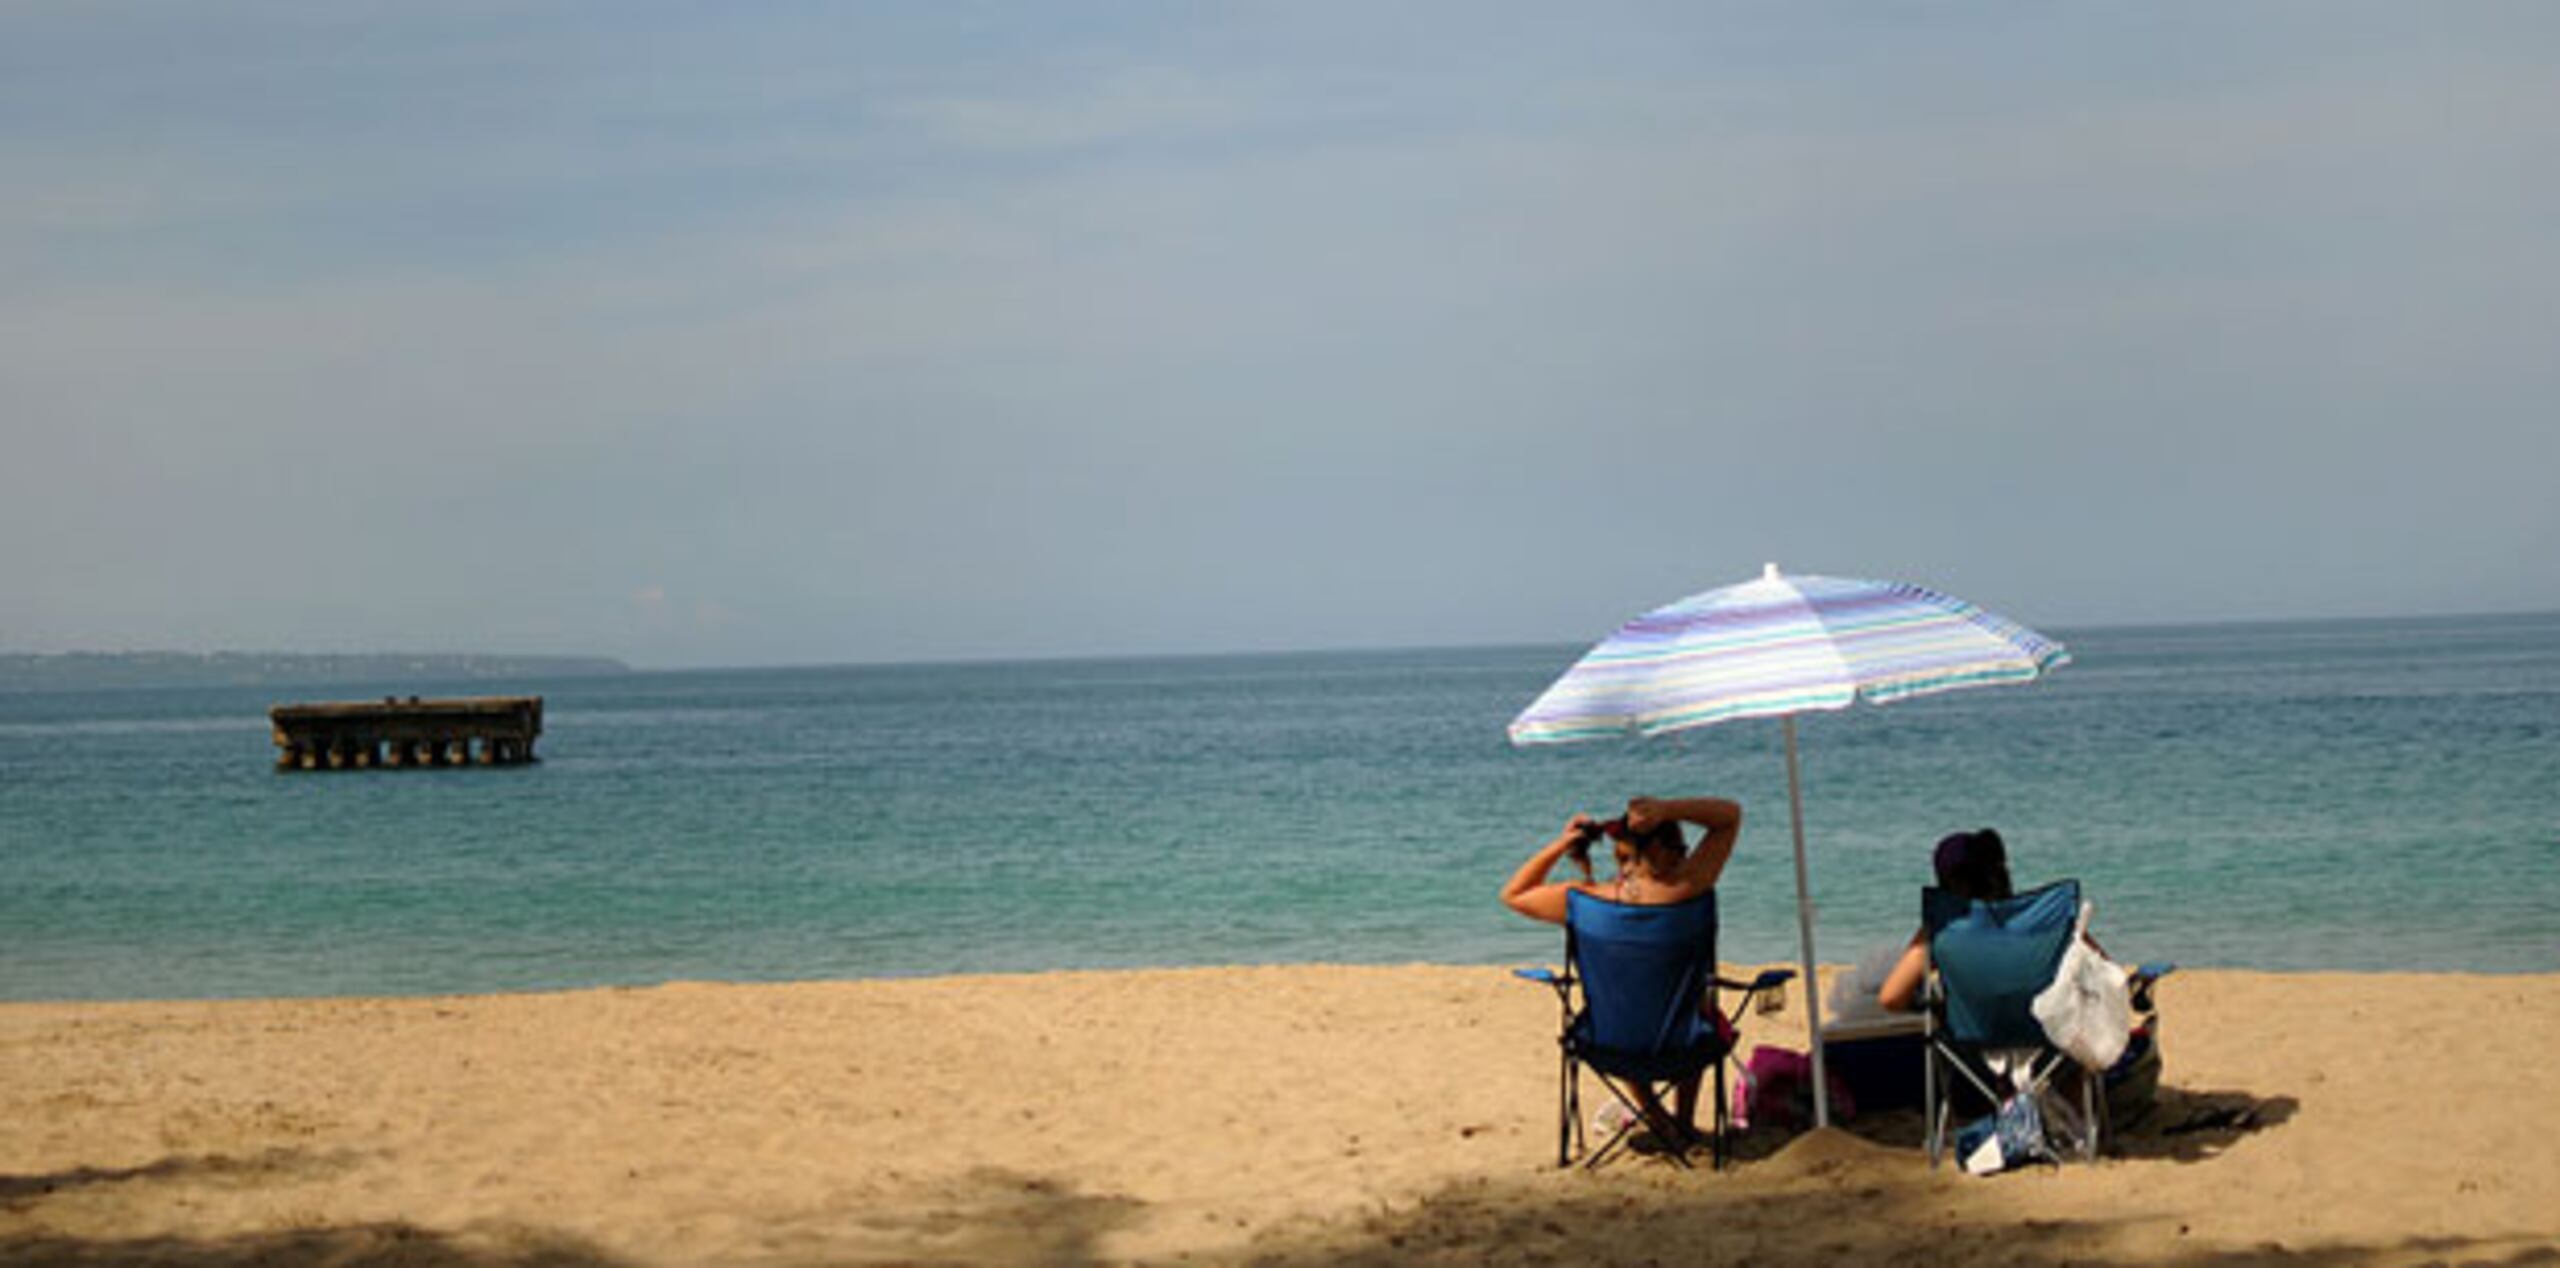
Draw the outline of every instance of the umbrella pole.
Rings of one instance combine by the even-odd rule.
[[[1813,928],[1813,906],[1810,900],[1795,716],[1789,713],[1782,718],[1788,781],[1801,944],[1802,972],[1812,1066],[1815,1127],[1829,1127],[1826,1056],[1821,1038],[1820,985],[1816,969]]]

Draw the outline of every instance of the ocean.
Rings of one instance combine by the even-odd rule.
[[[1495,902],[1502,879],[1573,812],[1611,813],[1631,794],[1723,794],[1744,802],[1748,822],[1721,890],[1727,960],[1792,962],[1796,933],[1780,725],[1748,720],[1666,737],[1515,750],[1503,725],[1582,650],[1564,646],[651,673],[550,682],[359,681],[332,688],[0,692],[0,999],[373,995],[539,990],[682,980],[766,981],[1162,965],[1313,962],[1534,963],[1554,958],[1560,939]],[[2095,930],[2119,958],[2272,969],[2560,971],[2560,614],[2058,631],[2076,661],[2044,681],[1806,716],[1799,727],[1821,959],[1845,963],[1909,935],[1932,841],[1949,830],[1993,825],[2008,839],[2020,883],[2077,875],[2099,904]],[[274,771],[264,710],[288,699],[506,693],[547,697],[540,763],[520,768],[285,774]]]

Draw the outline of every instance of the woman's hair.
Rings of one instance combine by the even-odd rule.
[[[2007,865],[2004,842],[1996,831],[1988,827],[1969,832],[1953,833],[1941,839],[1935,847],[1933,861],[1939,888],[1964,899],[1995,901],[2010,898],[2013,892]]]
[[[1676,852],[1685,852],[1687,845],[1677,820],[1664,820],[1641,832],[1633,828],[1621,817],[1606,822],[1602,826],[1604,832],[1614,840],[1630,845],[1640,852],[1658,849],[1666,849]]]

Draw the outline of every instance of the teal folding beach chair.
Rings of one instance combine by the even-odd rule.
[[[1734,1023],[1755,993],[1792,979],[1793,970],[1770,970],[1745,983],[1716,975],[1717,911],[1713,892],[1678,905],[1646,906],[1617,903],[1577,891],[1569,893],[1564,969],[1515,969],[1516,975],[1551,986],[1561,1007],[1558,1166],[1567,1166],[1584,1147],[1579,1073],[1587,1067],[1627,1112],[1627,1119],[1584,1161],[1595,1168],[1628,1142],[1644,1117],[1636,1087],[1659,1090],[1713,1073],[1713,1164],[1721,1169],[1730,1151],[1725,1059],[1731,1054]],[[1717,1011],[1720,988],[1741,993],[1731,1013]],[[1674,1142],[1664,1155],[1687,1167],[1684,1142]]]
[[[1922,925],[1928,936],[1932,977],[1927,992],[1927,1049],[1924,1094],[1928,1157],[1933,1168],[1945,1150],[1953,1106],[1968,1089],[1992,1113],[2022,1097],[2032,1103],[2044,1134],[2040,1146],[2055,1159],[2071,1154],[2094,1160],[2104,1132],[2104,1100],[2098,1095],[2099,1071],[2085,1071],[2051,1043],[2030,1008],[2034,998],[2053,983],[2063,955],[2078,931],[2081,891],[2077,880],[2064,880],[2000,901],[1966,899],[1933,887],[1923,892]],[[2067,1074],[2076,1095],[2058,1088]]]

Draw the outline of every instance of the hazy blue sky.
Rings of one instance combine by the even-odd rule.
[[[78,3],[0,8],[0,646],[591,651],[668,665],[1591,639],[1636,612],[1779,562],[1793,570],[1924,581],[2037,624],[2549,609],[2560,590],[2560,4],[1892,5],[1222,4]]]

